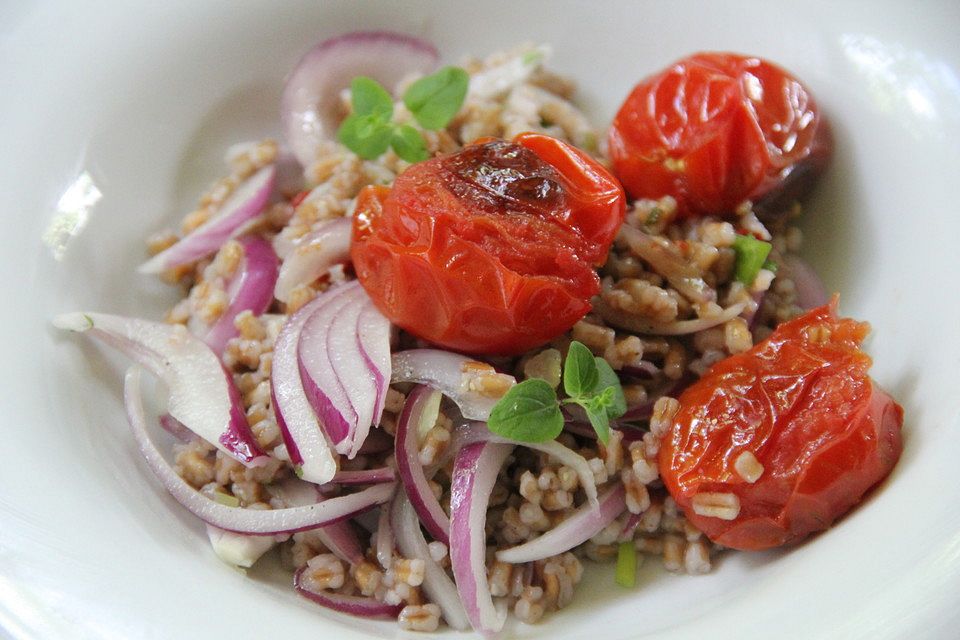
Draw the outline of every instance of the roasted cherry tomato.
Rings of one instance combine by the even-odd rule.
[[[868,331],[868,324],[836,317],[836,300],[779,326],[769,338],[748,351],[722,360],[679,396],[680,409],[661,444],[659,463],[662,480],[688,519],[716,543],[736,549],[756,550],[797,542],[810,534],[827,528],[860,500],[864,493],[889,474],[901,454],[902,408],[867,375],[872,360],[858,348]]]
[[[791,74],[763,59],[726,53],[698,53],[637,84],[617,113],[607,137],[614,171],[631,198],[657,198],[668,195],[675,197],[681,214],[731,214],[746,198],[762,205],[785,205],[802,196],[826,165],[832,146],[829,128],[809,91]]]
[[[493,354],[518,354],[564,333],[590,309],[589,299],[600,290],[594,267],[602,264],[625,214],[625,197],[617,181],[588,155],[552,137],[523,133],[512,142],[488,140],[467,147],[456,153],[415,164],[398,176],[392,188],[368,187],[359,194],[354,222],[351,255],[358,278],[379,309],[396,325],[427,341],[458,351]]]

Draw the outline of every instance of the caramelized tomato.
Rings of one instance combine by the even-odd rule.
[[[889,474],[901,454],[902,408],[867,376],[872,360],[858,348],[868,331],[868,324],[836,317],[836,298],[829,304],[779,326],[769,338],[748,351],[720,361],[679,397],[680,408],[672,427],[662,441],[659,461],[662,480],[688,519],[715,542],[728,547],[753,550],[797,542],[813,532],[824,530],[859,501],[865,492]]]
[[[475,353],[516,354],[540,345],[565,332],[590,309],[589,299],[599,291],[599,280],[594,268],[602,264],[625,213],[625,198],[619,184],[604,168],[582,152],[558,140],[542,135],[524,133],[511,142],[489,139],[452,154],[415,164],[398,176],[392,188],[366,187],[358,198],[353,230],[351,255],[358,278],[377,306],[392,322],[419,337],[449,349]]]
[[[795,77],[764,59],[725,53],[698,53],[637,84],[618,112],[607,135],[614,171],[632,198],[657,198],[668,195],[675,197],[681,214],[728,214],[747,198],[769,207],[782,206],[802,196],[826,164],[832,149],[829,128],[811,94]]]

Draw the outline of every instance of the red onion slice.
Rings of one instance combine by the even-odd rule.
[[[340,92],[349,86],[352,79],[359,75],[371,77],[390,89],[405,76],[413,72],[427,72],[436,66],[439,57],[435,48],[426,42],[406,35],[385,31],[350,33],[321,42],[303,56],[291,74],[283,91],[281,112],[284,134],[292,151],[303,166],[308,167],[316,158],[317,149],[324,140],[334,139],[341,115]]]
[[[194,230],[175,244],[154,256],[137,269],[142,273],[158,273],[180,265],[191,263],[215,252],[247,222],[260,213],[265,207],[274,188],[275,176],[275,169],[272,164],[259,170],[241,184],[222,204],[209,220]]]
[[[185,443],[189,442],[193,439],[194,435],[190,430],[179,421],[166,412],[159,417],[159,423],[162,428],[173,436],[178,440]]]
[[[349,296],[349,300],[333,320],[328,333],[326,349],[333,366],[333,373],[340,381],[356,417],[355,422],[350,424],[348,457],[352,459],[356,456],[367,436],[374,419],[374,413],[381,390],[377,385],[377,380],[362,349],[358,331],[361,312],[371,303],[363,287],[356,281],[345,286],[353,288],[344,295]],[[385,341],[384,348],[389,350],[389,331],[383,333]],[[310,329],[312,319],[305,327],[305,336]]]
[[[352,485],[377,484],[396,481],[396,475],[393,469],[389,467],[381,467],[372,469],[352,471],[338,471],[333,477],[332,482],[336,484],[349,486]]]
[[[370,428],[379,391],[359,345],[356,331],[359,314],[369,299],[358,281],[354,281],[337,288],[338,292],[309,317],[303,327],[298,348],[300,374],[304,390],[325,431],[338,453],[355,457]],[[323,293],[320,298],[326,300],[329,294]]]
[[[520,443],[520,446],[543,452],[576,472],[581,486],[591,504],[598,506],[597,492],[594,475],[588,463],[584,457],[556,441],[556,440],[539,443]],[[487,442],[503,444],[517,445],[517,443],[492,433],[487,427],[485,423],[474,422],[460,425],[455,429],[453,447],[458,450],[466,445],[478,442]],[[399,438],[399,426],[397,434]],[[591,427],[591,433],[595,434]]]
[[[149,438],[140,390],[140,370],[132,367],[125,377],[124,398],[128,421],[137,444],[150,469],[171,495],[185,508],[206,523],[228,531],[257,535],[288,533],[313,529],[345,520],[389,500],[395,487],[390,484],[375,485],[362,491],[306,506],[268,510],[257,510],[226,506],[208,498],[193,488],[176,473]]]
[[[423,525],[433,538],[445,544],[449,544],[449,519],[430,488],[427,477],[419,460],[419,435],[421,423],[428,423],[431,428],[437,419],[441,396],[440,392],[422,385],[414,388],[407,397],[397,422],[395,438],[395,456],[398,472],[404,487]]]
[[[272,401],[279,427],[290,459],[302,479],[319,484],[330,482],[336,472],[337,466],[325,433],[307,397],[300,374],[298,348],[304,324],[317,311],[329,302],[332,296],[342,293],[342,288],[335,288],[316,298],[293,314],[287,321],[275,342],[271,378],[271,389]]]
[[[467,630],[470,626],[470,622],[459,598],[457,587],[444,570],[433,558],[420,528],[420,522],[411,503],[402,492],[398,492],[392,503],[390,511],[390,520],[399,551],[406,558],[421,558],[425,564],[425,572],[422,587],[432,602],[438,605],[448,625],[459,630]]]
[[[230,292],[230,302],[227,309],[208,332],[204,340],[217,354],[222,353],[227,342],[239,334],[233,320],[243,311],[250,311],[257,317],[268,309],[273,299],[273,292],[278,272],[278,259],[269,242],[261,236],[243,236],[239,241],[243,249],[244,255],[238,274],[227,288]]]
[[[339,218],[328,222],[316,230],[302,237],[295,242],[291,251],[285,258],[277,278],[273,294],[280,302],[288,302],[290,294],[298,285],[311,283],[326,273],[333,265],[349,261],[351,218]]]
[[[381,507],[380,510],[374,543],[376,556],[379,563],[384,570],[389,569],[392,564],[394,545],[394,539],[390,513],[393,505],[397,498],[395,496],[393,501],[386,506]]]
[[[392,383],[413,382],[429,386],[439,391],[457,404],[464,418],[471,420],[487,421],[490,412],[499,399],[485,396],[471,389],[470,380],[472,376],[481,375],[483,370],[470,366],[477,361],[468,357],[446,351],[431,349],[416,349],[395,353],[392,358]]]
[[[450,547],[451,564],[462,603],[473,628],[484,634],[497,633],[502,627],[506,618],[498,613],[493,602],[486,575],[486,537],[485,528],[486,514],[490,496],[501,467],[513,449],[512,445],[493,443],[473,443],[461,449],[455,458],[451,492]]]
[[[181,325],[173,325],[106,314],[76,312],[59,316],[54,321],[55,327],[88,334],[119,350],[149,370],[164,382],[169,394],[168,413],[195,434],[217,447],[220,451],[247,466],[259,466],[268,460],[258,445],[247,422],[240,396],[233,379],[210,348]]]
[[[369,298],[358,318],[356,333],[360,348],[369,370],[374,377],[377,394],[373,414],[373,425],[379,424],[382,418],[392,373],[390,347],[390,338],[391,326],[389,321],[375,306]]]
[[[303,574],[308,567],[303,567],[296,572],[294,578],[294,585],[297,592],[306,598],[326,608],[354,616],[366,618],[377,618],[382,617],[397,618],[404,605],[389,605],[378,601],[371,597],[347,595],[329,591],[316,592],[307,588],[303,585]]]
[[[314,532],[323,544],[336,556],[352,565],[361,562],[363,558],[363,551],[353,527],[349,521],[343,521],[316,528]],[[284,507],[299,507],[319,503],[326,499],[315,484],[294,478],[287,478],[281,482],[273,485],[269,489],[274,498]]]
[[[625,510],[625,494],[623,485],[618,483],[599,498],[600,508],[596,509],[588,504],[582,505],[568,518],[552,529],[535,539],[517,546],[497,552],[496,556],[499,561],[515,564],[539,560],[566,552],[588,540],[616,519]]]
[[[787,276],[793,280],[796,293],[796,304],[803,309],[807,310],[827,304],[830,298],[826,287],[812,266],[798,256],[788,253],[784,258],[784,265]]]
[[[718,315],[710,317],[675,321],[667,323],[654,322],[625,312],[610,306],[600,299],[594,307],[607,323],[613,326],[640,334],[655,335],[687,335],[708,329],[722,324],[740,315],[747,306],[745,302],[736,303],[725,309]]]
[[[337,452],[343,454],[350,451],[352,444],[348,439],[357,418],[341,379],[333,373],[333,361],[328,346],[328,337],[334,320],[350,302],[350,293],[358,284],[352,283],[321,294],[317,298],[323,302],[304,324],[297,350],[301,381],[306,395],[324,430]]]

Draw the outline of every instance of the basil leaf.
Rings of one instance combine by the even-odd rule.
[[[599,441],[605,445],[609,442],[610,434],[610,427],[609,418],[606,409],[599,407],[595,407],[588,405],[585,407],[588,418],[598,437]]]
[[[556,393],[546,381],[533,378],[524,381],[511,388],[492,410],[487,424],[491,432],[515,441],[532,443],[549,441],[557,437],[563,429],[563,418],[557,402]]]
[[[400,125],[394,129],[391,144],[392,147],[399,157],[408,162],[414,163],[429,159],[429,153],[426,147],[423,137],[420,132],[410,125]]]
[[[393,131],[392,126],[373,114],[369,115],[361,115],[353,114],[343,121],[336,135],[339,141],[363,159],[370,160],[377,158],[385,152],[390,144]]]
[[[353,114],[361,116],[375,115],[384,121],[388,121],[392,118],[394,106],[393,99],[388,91],[374,79],[364,76],[354,77],[351,83],[351,94]]]
[[[574,340],[570,345],[564,365],[563,377],[564,389],[570,397],[577,398],[585,396],[594,392],[599,380],[599,376],[594,356],[584,344]]]
[[[439,130],[446,126],[459,110],[465,98],[469,82],[469,75],[462,68],[447,66],[432,74],[419,79],[408,88],[403,97],[404,103],[422,127],[429,130]]]
[[[735,278],[739,281],[748,285],[752,284],[760,270],[763,266],[772,248],[772,244],[757,239],[749,235],[737,235],[732,246],[736,254],[735,271]]]
[[[598,357],[595,359],[598,375],[598,383],[595,390],[601,393],[610,393],[610,403],[606,405],[607,416],[611,419],[615,419],[623,415],[627,409],[626,401],[620,381],[617,375],[607,361],[602,358]]]

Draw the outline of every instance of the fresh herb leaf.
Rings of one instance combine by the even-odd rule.
[[[361,76],[353,78],[351,82],[352,113],[356,115],[365,116],[371,115],[376,116],[386,123],[392,118],[394,106],[393,99],[390,94],[381,84],[369,77]]]
[[[610,426],[609,419],[606,408],[602,406],[597,406],[598,403],[590,402],[585,405],[587,416],[594,430],[597,434],[599,441],[605,445],[609,442],[610,434]]]
[[[446,126],[459,110],[465,98],[469,82],[469,76],[466,71],[458,67],[447,66],[432,74],[419,79],[408,88],[403,97],[404,103],[422,127],[429,130],[439,130]]]
[[[645,220],[644,225],[651,226],[657,223],[662,214],[661,210],[656,206],[649,211]]]
[[[488,420],[488,428],[498,435],[520,442],[544,442],[556,438],[563,429],[563,418],[557,401],[556,392],[546,381],[535,378],[531,378],[513,386],[494,407]]]
[[[623,587],[630,588],[635,587],[636,579],[636,570],[637,566],[636,551],[633,541],[619,543],[615,575],[615,583]]]
[[[427,149],[423,138],[420,132],[410,125],[399,125],[394,129],[391,141],[391,146],[398,156],[404,160],[411,163],[419,162],[429,158],[429,153]]]
[[[568,351],[562,374],[564,389],[569,397],[559,402],[553,387],[543,380],[531,378],[513,387],[493,408],[487,424],[490,430],[504,437],[523,442],[542,442],[556,437],[563,428],[563,417],[560,411],[559,404],[576,404],[582,407],[602,443],[608,443],[610,435],[610,421],[626,413],[626,402],[618,376],[604,359],[596,357],[581,342],[573,341]]]
[[[610,397],[610,402],[606,406],[607,414],[610,419],[616,419],[623,415],[627,409],[626,401],[620,381],[617,375],[609,364],[605,359],[597,357],[595,360],[598,373],[598,383],[596,389],[603,394],[609,393]]]
[[[570,345],[564,365],[563,377],[564,389],[570,397],[575,399],[594,392],[599,380],[599,376],[595,359],[593,355],[587,347],[578,341],[573,341]]]
[[[752,284],[767,258],[772,248],[772,244],[757,239],[749,235],[737,235],[733,244],[733,248],[736,254],[735,277],[738,281],[748,285]]]
[[[339,129],[337,136],[339,141],[363,159],[370,160],[377,158],[385,152],[390,145],[393,133],[393,127],[375,114],[364,115],[354,114],[344,120]]]

